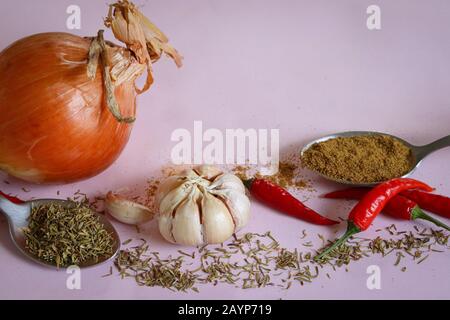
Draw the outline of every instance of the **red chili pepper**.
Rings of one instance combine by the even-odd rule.
[[[337,224],[340,222],[332,220],[321,215],[306,206],[288,192],[288,191],[268,180],[262,179],[249,179],[251,180],[244,181],[244,183],[252,195],[259,200],[277,210],[306,221],[320,225],[332,225]]]
[[[392,198],[387,204],[382,211],[393,217],[405,220],[412,220],[421,219],[429,221],[447,230],[450,230],[450,227],[439,221],[430,216],[424,212],[417,203],[403,196],[403,193]],[[326,194],[322,197],[333,199],[347,199],[358,200],[363,198],[370,190],[369,188],[350,188],[348,189],[340,190]]]
[[[426,210],[437,214],[450,219],[450,198],[445,196],[439,195],[423,192],[416,190],[409,190],[411,191],[406,191],[400,194],[414,201],[422,208]]]
[[[332,199],[341,199],[358,200],[362,199],[368,192],[371,188],[359,187],[354,187],[352,188],[343,189],[331,192],[330,192],[322,196],[323,198]]]
[[[20,204],[24,202],[24,201],[21,200],[17,198],[6,194],[0,191],[0,195],[7,199],[8,200],[16,204]]]
[[[344,235],[331,246],[314,258],[318,260],[324,256],[329,254],[332,250],[342,244],[350,237],[355,234],[365,230],[370,226],[373,221],[391,199],[401,192],[410,189],[421,189],[427,191],[432,191],[433,189],[425,183],[413,179],[405,178],[396,178],[380,184],[368,192],[352,210],[349,215],[347,230]]]

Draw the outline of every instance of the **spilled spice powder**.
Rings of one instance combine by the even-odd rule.
[[[254,175],[257,178],[264,178],[270,180],[275,183],[285,188],[292,187],[298,189],[303,189],[309,187],[308,181],[301,179],[297,179],[295,173],[298,166],[292,163],[288,162],[280,162],[279,169],[278,173],[272,176],[262,176],[259,174]]]
[[[157,211],[156,205],[154,202],[155,197],[158,189],[161,182],[161,179],[157,178],[151,178],[147,180],[146,196],[145,205],[152,209]]]
[[[302,165],[312,170],[334,179],[348,181],[358,183],[367,183],[380,182],[402,176],[409,172],[412,166],[412,154],[411,149],[395,138],[384,135],[373,134],[369,135],[348,137],[339,137],[314,144],[309,149],[305,151],[301,159]]]
[[[248,166],[237,166],[232,170],[240,179],[246,180],[251,177],[267,179],[280,186],[284,188],[299,189],[307,189],[310,191],[315,191],[311,186],[310,181],[301,176],[299,172],[299,156],[295,155],[292,155],[285,160],[279,162],[279,169],[277,173],[273,175],[269,176],[264,176],[258,173],[252,174],[252,167]]]
[[[249,174],[248,173],[251,167],[250,166],[246,166],[238,165],[233,168],[233,173],[242,180],[246,180],[249,178]]]

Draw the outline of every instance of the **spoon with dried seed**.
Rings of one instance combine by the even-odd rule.
[[[30,217],[34,209],[52,205],[62,208],[71,209],[77,204],[73,201],[53,199],[42,199],[25,202],[18,204],[11,202],[0,194],[0,211],[6,216],[9,226],[10,235],[13,242],[20,252],[30,259],[40,264],[57,268],[56,264],[38,257],[30,252],[26,245],[26,237],[24,229],[29,227]],[[78,267],[83,268],[94,266],[111,260],[116,256],[120,248],[120,239],[116,230],[106,217],[102,215],[98,215],[92,211],[92,213],[98,218],[98,222],[102,225],[104,230],[112,236],[112,242],[111,253],[105,256],[99,256],[98,258],[86,260],[78,264]]]

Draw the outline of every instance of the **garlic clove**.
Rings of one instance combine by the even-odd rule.
[[[231,189],[240,191],[245,194],[245,187],[241,180],[236,176],[234,174],[230,174],[226,173],[219,176],[214,180],[210,186],[211,188],[222,189]]]
[[[115,194],[109,191],[105,199],[105,208],[108,213],[116,219],[121,222],[127,224],[135,225],[139,224],[144,223],[153,219],[154,215],[149,208],[138,203],[129,200],[119,195]]]
[[[217,167],[212,165],[202,165],[200,166],[199,166],[194,169],[198,174],[200,176],[208,180],[210,180],[216,177],[221,174],[222,174],[223,171]]]
[[[199,178],[199,176],[196,171],[195,171],[192,169],[186,169],[182,171],[180,175],[181,176],[185,177],[188,180],[194,180],[198,178]]]
[[[222,243],[232,236],[235,230],[234,222],[228,209],[223,202],[207,192],[204,192],[201,203],[202,209],[201,213],[204,233],[204,239],[205,243],[214,244]]]
[[[165,213],[167,214],[162,214],[159,216],[158,223],[159,228],[160,232],[164,239],[171,243],[176,243],[175,239],[173,238],[172,231],[172,224],[173,218],[171,213]]]
[[[183,184],[167,193],[163,198],[160,203],[159,208],[161,214],[172,214],[178,205],[187,197],[194,187],[187,182],[184,182]]]
[[[155,203],[158,207],[160,205],[161,201],[167,194],[167,193],[183,184],[186,180],[184,177],[178,176],[171,176],[163,181],[159,187],[155,195]]]
[[[228,208],[236,226],[236,231],[246,226],[250,218],[250,206],[251,206],[249,198],[245,194],[235,190],[231,189],[227,189],[223,190],[216,190],[210,191],[214,194],[218,195],[224,202]]]
[[[176,210],[172,223],[172,235],[176,243],[184,245],[188,245],[192,246],[204,244],[203,243],[202,226],[200,218],[200,211],[197,203],[194,196],[190,195]]]

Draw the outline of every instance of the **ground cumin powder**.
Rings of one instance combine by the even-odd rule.
[[[283,160],[279,162],[278,172],[274,175],[268,176],[263,175],[254,170],[253,166],[243,166],[239,165],[234,167],[231,171],[241,179],[246,180],[252,178],[259,178],[268,180],[282,187],[287,189],[302,190],[315,191],[311,185],[311,181],[302,176],[299,170],[299,165],[300,158],[298,154],[290,155]]]
[[[383,135],[363,135],[365,136],[341,137],[314,144],[303,155],[301,159],[302,165],[310,169],[335,179],[348,181],[358,183],[370,183],[383,181],[402,176],[410,171],[412,163],[412,156],[411,149],[398,140],[389,136]]]

